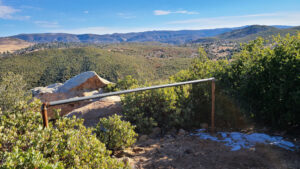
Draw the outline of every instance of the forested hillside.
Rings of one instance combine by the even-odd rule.
[[[181,48],[170,50],[168,48],[160,47],[151,47],[144,46],[142,50],[138,47],[123,47],[102,49],[94,47],[84,47],[64,49],[46,49],[19,55],[13,55],[1,59],[0,64],[0,74],[2,74],[9,71],[23,75],[29,85],[29,88],[58,82],[62,82],[82,72],[90,70],[94,70],[102,77],[112,81],[123,78],[127,75],[131,75],[136,78],[142,81],[146,80],[150,81],[152,80],[165,79],[170,75],[174,74],[179,70],[187,68],[193,59],[188,57],[193,53],[188,50],[180,52]],[[154,48],[158,48],[156,52],[155,52]],[[149,51],[145,49],[149,47]]]
[[[22,34],[13,36],[11,37],[16,38],[31,42],[39,43],[60,42],[70,42],[93,43],[109,43],[132,42],[158,42],[174,44],[182,44],[188,41],[195,40],[201,37],[206,37],[215,36],[219,34],[233,30],[238,28],[219,28],[217,29],[190,30],[170,31],[153,31],[130,33],[125,33],[123,34],[119,33],[102,35],[92,34],[83,34],[79,35],[62,33],[53,33],[31,34]]]
[[[296,35],[298,30],[300,30],[299,27],[294,27],[282,29],[271,26],[256,25],[252,25],[240,29],[232,30],[232,31],[221,34],[214,37],[205,38],[201,38],[197,40],[196,39],[193,43],[211,42],[220,41],[224,41],[243,42],[247,42],[251,40],[255,40],[258,37],[262,37],[266,39],[271,40],[273,36],[277,36],[279,33],[281,36],[285,36],[287,34]]]

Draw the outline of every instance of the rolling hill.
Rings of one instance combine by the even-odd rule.
[[[112,46],[102,49],[94,47],[81,47],[65,49],[46,49],[23,54],[11,54],[11,57],[0,58],[0,76],[10,71],[15,73],[22,74],[27,81],[30,88],[38,86],[43,86],[58,82],[62,82],[82,72],[92,70],[97,72],[102,77],[111,81],[115,82],[119,79],[121,79],[128,75],[131,75],[135,78],[141,81],[163,80],[183,69],[188,68],[193,60],[190,56],[194,51],[191,49],[180,47],[171,48],[158,46],[142,45],[137,46],[130,44],[131,45]]]
[[[20,49],[28,47],[31,45],[32,45],[34,44],[20,39],[12,38],[0,38],[0,53],[7,52],[7,51],[9,52],[13,52]]]
[[[252,25],[240,29],[232,30],[233,31],[223,33],[214,37],[203,38],[199,38],[199,39],[192,42],[193,43],[211,42],[218,41],[230,41],[241,42],[245,42],[256,39],[258,36],[268,39],[270,39],[274,34],[275,36],[279,34],[283,36],[286,34],[290,33],[292,35],[296,34],[296,32],[300,30],[300,27],[282,27],[276,26],[278,27],[272,26],[256,25]]]
[[[38,43],[61,42],[69,42],[92,43],[110,43],[133,42],[157,42],[175,44],[182,44],[186,42],[191,41],[198,39],[202,37],[209,37],[214,36],[237,29],[238,28],[219,28],[217,29],[191,30],[171,31],[152,31],[133,33],[129,33],[121,34],[119,33],[102,35],[92,34],[82,34],[78,35],[74,34],[58,33],[51,33],[29,34],[23,34],[12,36],[12,38],[16,38],[24,40],[30,42]]]

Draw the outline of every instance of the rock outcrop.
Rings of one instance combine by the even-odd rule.
[[[103,93],[102,88],[111,82],[108,81],[100,77],[93,71],[89,71],[80,74],[68,80],[64,83],[58,83],[52,84],[46,87],[37,87],[31,90],[34,97],[39,98],[43,102],[49,102],[53,101],[73,98],[75,97],[90,96]],[[57,106],[49,107],[48,110],[48,115],[50,119],[54,117],[54,109],[61,109],[60,115],[63,116],[65,115],[69,117],[74,116],[74,115],[79,118],[84,118],[86,126],[91,126],[96,125],[100,117],[104,117],[121,111],[120,96],[112,96],[108,97],[99,99],[95,99],[77,102]]]
[[[75,91],[75,92],[82,91],[90,91],[97,90],[104,87],[108,84],[110,83],[110,82],[100,77],[93,71],[89,71],[80,74],[68,80],[62,85],[58,87],[58,92],[61,93],[65,93]]]

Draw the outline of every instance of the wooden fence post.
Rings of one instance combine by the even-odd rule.
[[[212,104],[211,111],[211,133],[214,133],[215,129],[215,79],[213,79],[212,82],[211,86],[212,90],[212,102],[211,106]]]
[[[47,103],[43,103],[41,113],[42,113],[43,123],[44,128],[48,128],[48,122],[47,107]]]

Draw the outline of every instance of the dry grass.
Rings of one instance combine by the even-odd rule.
[[[0,53],[7,52],[7,51],[12,52],[13,52],[20,49],[28,47],[34,44],[32,43],[30,43],[23,40],[11,38],[0,38]]]

